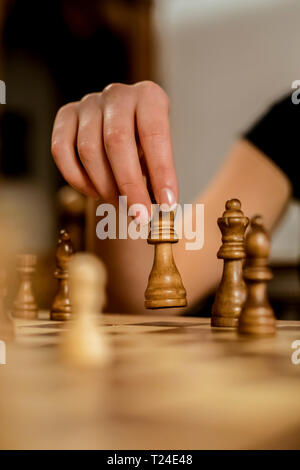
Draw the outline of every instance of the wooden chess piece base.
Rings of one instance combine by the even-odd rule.
[[[50,315],[50,319],[57,321],[64,321],[70,319],[72,315],[72,310],[70,298],[69,287],[69,282],[67,278],[67,280],[61,279],[59,283],[59,289],[54,300],[51,310]]]
[[[240,319],[239,326],[239,334],[257,336],[273,336],[276,331],[276,321],[274,317],[273,311],[270,307],[266,306],[264,307],[260,306],[257,308],[254,304],[253,306],[247,305],[246,309],[244,310],[243,315]]]
[[[276,321],[273,310],[267,299],[266,288],[266,282],[273,278],[271,271],[265,271],[258,282],[252,281],[248,278],[254,273],[246,270],[245,275],[247,276],[248,296],[245,304],[242,310],[239,322],[238,331],[240,334],[256,336],[273,336],[276,331]]]
[[[56,321],[65,321],[70,320],[72,316],[71,311],[70,312],[62,311],[52,311],[51,310],[50,315],[51,320]]]
[[[18,308],[18,304],[14,303],[13,317],[18,318],[26,319],[30,320],[39,318],[38,317],[38,312],[37,308],[35,304],[30,304],[28,303],[25,307],[24,305],[20,308]]]
[[[184,307],[187,305],[186,292],[183,286],[181,278],[173,258],[171,243],[161,243],[156,245],[154,261],[153,267],[149,277],[148,286],[145,293],[145,307],[149,309],[179,307]]]

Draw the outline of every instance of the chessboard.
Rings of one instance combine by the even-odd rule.
[[[99,316],[97,327],[105,336],[110,346],[111,356],[109,363],[98,367],[83,368],[66,365],[60,355],[60,344],[63,332],[71,327],[72,320],[64,322],[50,320],[50,312],[40,312],[37,320],[14,319],[16,336],[15,341],[7,344],[6,365],[0,365],[0,445],[1,449],[255,449],[266,448],[273,449],[300,448],[299,428],[300,418],[300,366],[292,363],[292,343],[300,338],[300,322],[278,322],[275,337],[253,338],[238,335],[235,329],[211,328],[210,319],[174,316],[107,314]]]

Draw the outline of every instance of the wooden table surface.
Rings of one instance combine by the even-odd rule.
[[[61,360],[59,345],[62,330],[68,327],[68,323],[51,322],[43,312],[39,321],[16,320],[16,342],[7,345],[7,365],[0,365],[0,449],[255,449],[268,448],[275,449],[300,448],[300,365],[294,365],[291,360],[293,340],[300,340],[300,322],[278,322],[277,337],[265,339],[247,339],[238,337],[236,331],[211,329],[209,319],[165,316],[104,315],[102,328],[110,341],[112,353],[111,363],[103,368],[85,370],[69,367]]]

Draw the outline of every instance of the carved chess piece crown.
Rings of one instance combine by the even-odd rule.
[[[69,288],[69,265],[73,252],[73,246],[69,235],[66,230],[61,230],[56,253],[56,264],[57,268],[54,274],[55,277],[58,281],[58,289],[51,308],[50,316],[52,320],[66,320],[70,319],[72,312]]]
[[[33,319],[37,318],[38,314],[38,310],[36,302],[33,294],[32,287],[32,278],[35,272],[37,257],[31,254],[26,254],[18,256],[18,265],[17,270],[19,273],[21,281],[19,289],[15,301],[14,300],[13,316],[18,318]]]
[[[262,220],[260,216],[256,216],[251,221],[251,230],[247,233],[245,246],[246,250],[247,260],[244,272],[244,278],[246,282],[248,293],[246,301],[243,307],[239,321],[239,333],[244,334],[270,336],[275,334],[276,328],[276,321],[273,310],[268,300],[267,293],[267,282],[271,280],[273,276],[271,271],[267,266],[268,259],[270,251],[270,239],[262,224]]]
[[[187,305],[186,292],[180,275],[175,263],[172,250],[172,244],[179,241],[174,229],[174,211],[169,212],[159,211],[152,221],[152,225],[147,242],[154,245],[155,251],[153,267],[149,276],[148,285],[145,294],[145,307],[150,309],[174,307],[183,307]]]
[[[212,309],[212,314],[211,325],[215,327],[237,327],[240,313],[246,297],[246,287],[242,276],[243,262],[245,257],[244,240],[244,235],[249,222],[249,218],[245,217],[241,209],[241,202],[237,199],[232,199],[226,202],[225,211],[222,216],[217,222],[222,234],[222,245],[217,253],[217,257],[224,260],[223,273],[221,281],[217,290],[215,300]]]

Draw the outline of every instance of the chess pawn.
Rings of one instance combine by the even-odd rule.
[[[238,320],[241,310],[246,298],[246,287],[243,278],[242,269],[243,271],[243,262],[245,257],[244,236],[249,220],[241,210],[241,203],[237,198],[226,201],[225,210],[222,217],[218,218],[218,225],[222,234],[222,245],[217,253],[217,257],[224,260],[223,272],[221,281],[217,290],[212,310],[211,326],[215,327],[238,327]]]
[[[20,276],[20,284],[19,288],[13,307],[13,311],[12,313],[14,317],[28,319],[33,319],[37,318],[38,314],[38,310],[33,293],[32,288],[32,279],[35,272],[36,264],[37,259],[35,255],[28,254],[18,256],[18,261],[17,270]]]
[[[251,221],[251,230],[247,233],[245,245],[247,259],[244,271],[244,277],[247,286],[248,294],[240,316],[238,330],[240,334],[244,334],[262,336],[271,336],[275,334],[276,330],[276,321],[273,310],[268,300],[267,293],[267,284],[273,277],[272,273],[267,264],[270,251],[270,239],[262,224],[262,217],[256,216]]]
[[[73,258],[70,264],[70,288],[73,310],[72,320],[68,330],[64,332],[61,344],[61,351],[65,361],[72,365],[83,366],[95,366],[105,364],[109,358],[109,349],[108,344],[97,318],[98,314],[103,311],[106,301],[106,288],[107,276],[105,266],[95,255],[84,253],[77,253]]]
[[[172,249],[172,244],[179,241],[174,229],[174,211],[166,212],[161,211],[153,218],[148,239],[148,243],[154,245],[155,250],[153,267],[149,276],[148,284],[145,293],[145,307],[149,309],[176,307],[185,307],[187,304],[186,291],[183,285],[181,277],[174,261]]]
[[[0,267],[0,340],[2,341],[9,342],[13,340],[15,336],[15,332],[13,319],[10,316],[6,309],[5,304],[5,299],[7,292],[6,285],[6,273],[4,268]]]
[[[66,320],[70,319],[72,312],[69,289],[69,265],[73,252],[73,246],[68,233],[66,230],[61,230],[56,253],[56,264],[57,268],[54,274],[55,277],[58,281],[58,289],[51,308],[50,316],[52,320]]]

